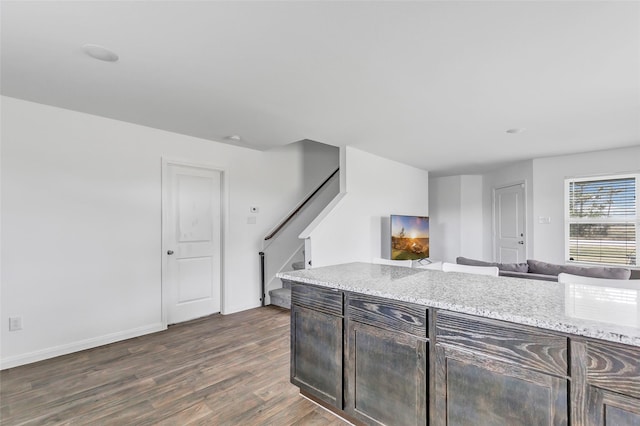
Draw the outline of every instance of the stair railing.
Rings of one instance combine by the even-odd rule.
[[[315,195],[339,172],[339,168],[338,168],[326,179],[304,200],[282,221],[274,229],[274,230],[264,237],[264,240],[267,241],[273,238],[295,217]]]
[[[269,234],[264,237],[264,242],[267,242],[273,239],[282,229],[286,227],[289,222],[294,219],[307,204],[312,200],[314,196],[324,188],[339,171],[338,167],[312,192],[300,203],[294,208],[292,212],[275,227],[273,229]],[[261,296],[260,300],[262,306],[265,306],[266,293],[265,270],[265,253],[264,250],[259,252],[260,259],[261,287]]]

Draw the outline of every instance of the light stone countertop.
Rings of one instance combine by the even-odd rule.
[[[527,325],[564,333],[626,344],[640,347],[640,280],[624,281],[635,288],[624,289],[577,285],[535,280],[506,277],[495,277],[364,263],[350,263],[311,269],[279,273],[277,277],[292,281],[393,299],[458,312]]]

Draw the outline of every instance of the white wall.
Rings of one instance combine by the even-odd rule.
[[[526,225],[525,236],[527,257],[530,258],[533,251],[534,240],[533,229],[533,164],[532,160],[528,160],[515,163],[495,170],[489,173],[483,174],[483,208],[484,212],[483,229],[483,247],[481,259],[488,261],[496,261],[493,246],[493,190],[499,188],[508,186],[520,183],[524,183],[526,196],[525,201],[525,215]]]
[[[460,175],[447,177],[431,178],[429,188],[430,222],[430,255],[432,259],[455,263],[456,257],[461,256],[473,258],[483,258],[483,180],[481,175]]]
[[[391,214],[420,215],[428,215],[428,172],[364,152],[352,147],[346,147],[341,150],[341,173],[344,173],[343,196],[320,223],[313,224],[314,228],[306,230],[304,234],[310,236],[311,258],[313,267],[357,261],[369,262],[372,258],[380,257],[382,249],[380,245],[388,243],[381,241],[381,222]]]
[[[340,149],[337,147],[309,140],[301,141],[304,157],[303,162],[301,165],[304,177],[303,182],[307,192],[310,192],[316,189],[319,183],[323,182],[329,175],[339,167],[339,163]]]
[[[227,185],[225,236],[223,314],[260,306],[259,253],[265,233],[307,193],[313,182],[306,182],[302,165],[305,161],[304,145],[296,144],[269,152],[250,150],[2,96],[1,138],[2,158],[1,230],[2,256],[2,275],[0,327],[2,368],[8,367],[161,329],[161,157],[215,165],[224,169]],[[24,330],[7,332],[9,316],[23,316]],[[250,206],[260,206],[255,225],[246,224]]]
[[[479,175],[462,175],[461,180],[461,256],[472,258],[481,258],[483,254],[483,177]]]
[[[636,147],[538,159],[533,160],[533,217],[534,249],[532,258],[553,263],[565,263],[564,235],[564,179],[570,177],[576,177],[613,174],[640,171],[640,145]],[[552,221],[548,224],[538,223],[538,217],[550,217]]]
[[[460,202],[461,198],[461,175],[456,176],[431,178],[429,184],[430,226],[430,258],[450,262],[455,262],[455,257],[460,256],[461,246],[461,228],[460,224],[462,215]]]

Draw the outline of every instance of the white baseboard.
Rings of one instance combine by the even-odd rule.
[[[241,305],[237,306],[232,306],[222,311],[221,312],[222,315],[228,315],[256,308],[261,307],[261,304],[258,300],[257,302],[253,302],[250,304]]]
[[[67,344],[35,351],[29,353],[8,357],[0,360],[0,370],[11,368],[43,360],[108,344],[160,331],[166,330],[166,326],[160,323],[145,326],[101,336]]]

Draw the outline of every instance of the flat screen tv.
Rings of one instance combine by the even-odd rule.
[[[415,260],[429,258],[429,217],[423,216],[390,215],[391,235],[391,253],[390,258],[393,260]]]

